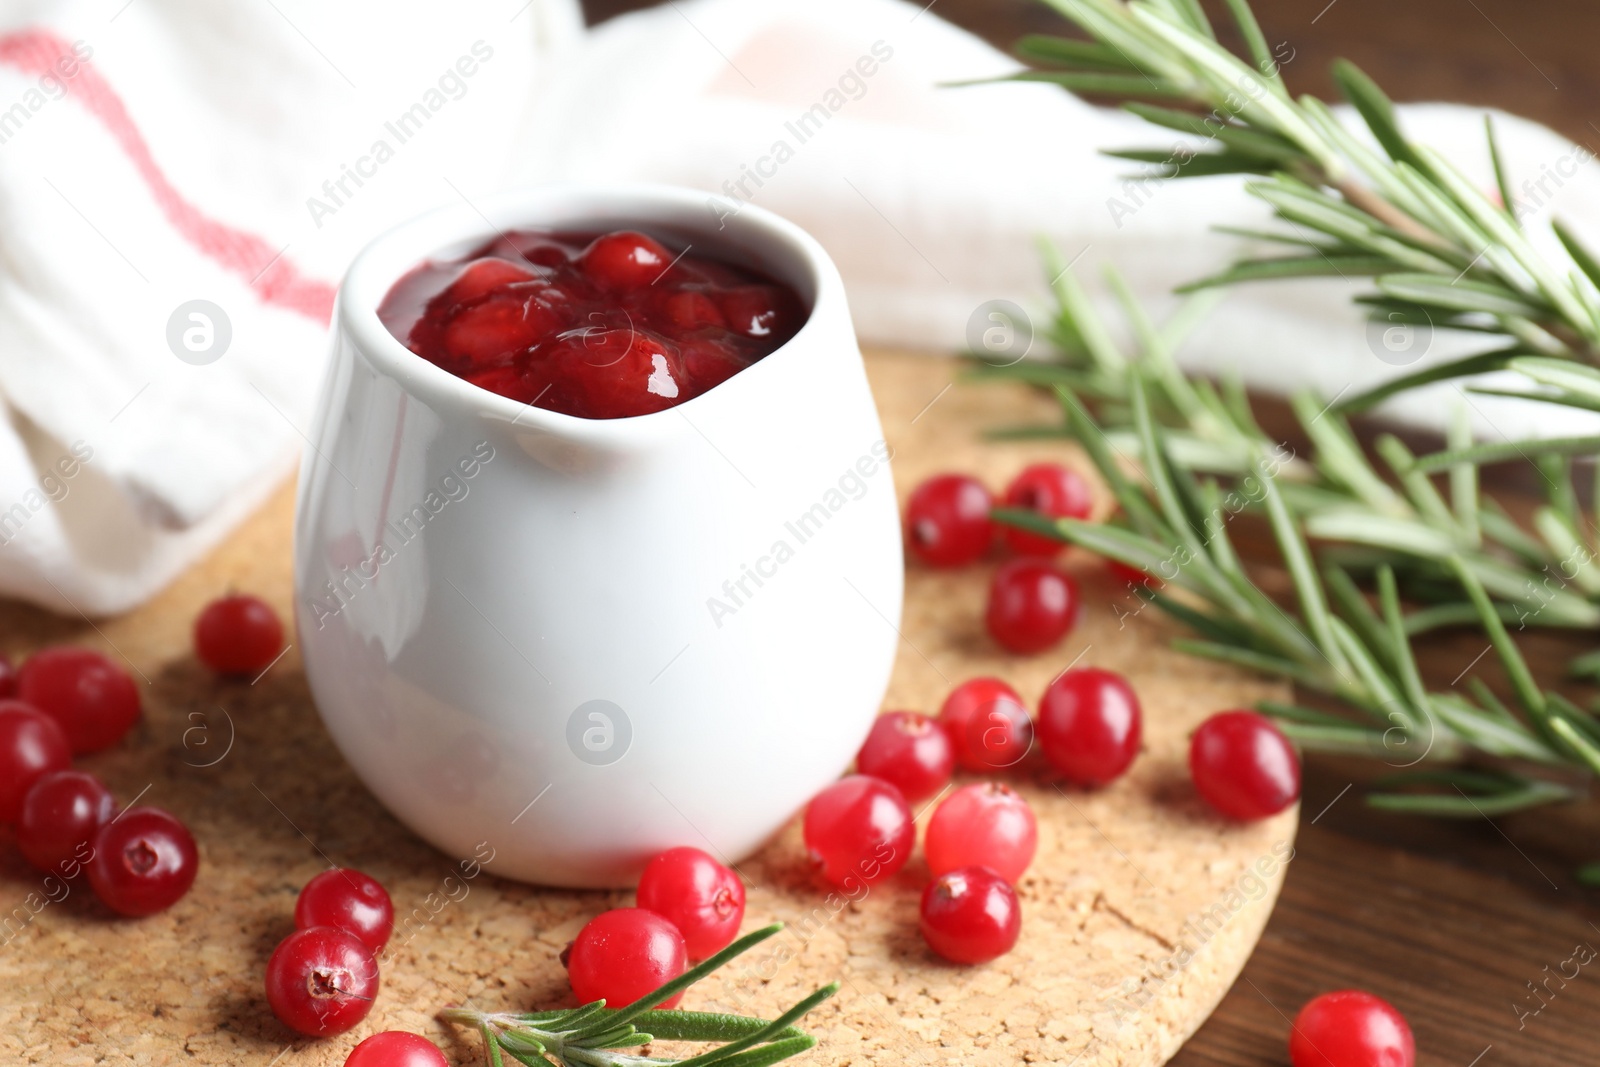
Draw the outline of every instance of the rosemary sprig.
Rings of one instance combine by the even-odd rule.
[[[1334,77],[1381,151],[1349,131],[1326,103],[1312,96],[1291,96],[1246,0],[1226,3],[1248,50],[1243,59],[1223,49],[1197,0],[1045,0],[1093,38],[1089,41],[1040,36],[1024,39],[1018,52],[1037,67],[1015,77],[1128,98],[1127,110],[1187,138],[1177,149],[1111,153],[1156,166],[1145,180],[1224,174],[1252,175],[1246,189],[1271,206],[1283,228],[1251,235],[1289,249],[1287,254],[1245,259],[1186,288],[1196,290],[1280,278],[1371,276],[1377,291],[1361,299],[1380,323],[1500,335],[1485,351],[1409,374],[1333,403],[1331,414],[1359,411],[1414,387],[1505,369],[1526,382],[1518,388],[1467,384],[1466,392],[1516,397],[1600,411],[1600,260],[1558,221],[1552,227],[1566,255],[1552,260],[1534,246],[1518,217],[1492,126],[1486,128],[1501,203],[1477,188],[1449,159],[1405,136],[1382,89],[1350,62],[1336,63]],[[1534,460],[1549,485],[1551,512],[1540,519],[1537,538],[1498,538],[1506,524],[1461,514],[1458,530],[1434,524],[1469,555],[1487,538],[1487,552],[1521,562],[1514,572],[1481,575],[1497,597],[1518,601],[1507,583],[1545,585],[1544,573],[1580,547],[1592,559],[1600,550],[1584,537],[1571,500],[1570,457],[1600,453],[1600,436],[1474,445],[1462,438],[1440,453],[1402,462],[1405,480],[1420,486],[1418,475],[1504,461]],[[1591,575],[1565,603],[1541,607],[1539,622],[1548,625],[1600,626],[1600,583]],[[1438,540],[1407,527],[1405,544],[1431,546],[1425,556],[1439,560]],[[1348,525],[1334,516],[1316,534],[1338,540]],[[1396,512],[1395,500],[1362,499],[1361,504]],[[1153,96],[1177,107],[1138,102]]]
[[[1156,165],[1155,177],[1174,178],[1231,173],[1256,176],[1245,188],[1270,205],[1286,227],[1260,236],[1292,250],[1286,255],[1245,259],[1191,289],[1273,278],[1372,276],[1378,291],[1368,299],[1379,317],[1506,334],[1514,343],[1492,354],[1501,367],[1522,355],[1556,357],[1590,365],[1600,362],[1600,265],[1565,226],[1554,227],[1568,256],[1553,263],[1533,247],[1519,220],[1491,125],[1487,131],[1500,202],[1495,203],[1442,154],[1407,139],[1383,91],[1351,62],[1335,63],[1334,78],[1382,151],[1375,151],[1345,128],[1326,103],[1312,96],[1292,97],[1246,0],[1228,0],[1227,6],[1247,46],[1247,58],[1222,48],[1198,0],[1045,0],[1095,40],[1028,37],[1018,51],[1037,68],[1016,77],[1131,98],[1160,98],[1194,110],[1130,102],[1124,106],[1152,123],[1189,137],[1177,150],[1116,152],[1112,155]],[[1345,411],[1368,407],[1383,395],[1370,393],[1341,402]],[[1457,373],[1476,373],[1491,354],[1486,352]],[[1578,372],[1591,389],[1600,378]]]
[[[1374,755],[1396,767],[1369,802],[1393,810],[1475,817],[1576,798],[1578,791],[1558,779],[1600,772],[1600,719],[1535,681],[1507,626],[1600,627],[1600,573],[1593,526],[1578,509],[1571,460],[1600,453],[1600,437],[1478,444],[1459,409],[1444,450],[1418,458],[1393,435],[1374,442],[1381,470],[1360,446],[1345,416],[1409,389],[1501,369],[1522,376],[1528,388],[1493,390],[1600,411],[1600,269],[1567,230],[1556,231],[1571,261],[1553,266],[1533,250],[1513,212],[1482,195],[1445,159],[1405,138],[1382,91],[1350,64],[1337,67],[1338,82],[1383,151],[1371,152],[1314,97],[1291,98],[1245,0],[1226,0],[1249,50],[1248,63],[1222,49],[1197,0],[1047,0],[1094,39],[1029,38],[1021,53],[1051,68],[1020,75],[1082,91],[1158,98],[1197,110],[1127,104],[1150,122],[1204,140],[1201,149],[1117,154],[1158,165],[1160,177],[1240,173],[1288,228],[1254,235],[1293,249],[1288,255],[1246,260],[1187,289],[1196,295],[1172,324],[1153,325],[1115,273],[1109,276],[1137,344],[1124,352],[1073,273],[1045,249],[1059,310],[1053,331],[1058,360],[999,368],[974,364],[977,377],[1018,379],[1056,392],[1065,418],[1060,426],[1011,428],[1009,436],[1064,434],[1080,441],[1121,506],[1117,524],[1048,520],[1026,512],[999,512],[1001,520],[1055,536],[1151,573],[1168,583],[1160,591],[1133,589],[1194,631],[1183,650],[1277,677],[1336,702],[1342,714],[1272,701],[1260,705],[1305,746]],[[1240,385],[1188,379],[1172,357],[1188,326],[1206,310],[1203,295],[1223,286],[1283,277],[1374,277],[1377,292],[1364,299],[1383,320],[1501,335],[1496,347],[1332,404],[1305,393],[1291,402],[1310,453],[1296,456],[1263,434]],[[1511,708],[1474,677],[1461,689],[1430,690],[1419,672],[1411,641],[1431,627],[1464,623],[1481,626],[1513,685]],[[1258,586],[1231,543],[1229,521],[1246,509],[1266,518],[1294,591],[1294,606],[1282,606]],[[1532,462],[1548,486],[1547,500],[1527,532],[1479,492],[1478,467],[1507,460]],[[1513,204],[1490,128],[1492,154],[1504,204]],[[1575,671],[1600,673],[1599,654],[1578,660]]]
[[[747,935],[624,1009],[608,1009],[602,1000],[571,1009],[529,1013],[486,1013],[454,1006],[440,1012],[443,1019],[475,1027],[483,1038],[490,1067],[504,1067],[506,1058],[534,1067],[658,1067],[768,1067],[813,1047],[815,1039],[793,1025],[838,990],[837,984],[824,985],[772,1021],[722,1013],[653,1009],[666,1000],[784,928],[780,922]],[[718,1047],[682,1060],[647,1057],[615,1050],[636,1048],[658,1040],[716,1043]]]
[[[1349,545],[1341,560],[1356,574],[1371,580],[1378,561],[1392,565],[1408,598],[1430,606],[1407,619],[1408,633],[1472,621],[1475,613],[1449,562],[1458,556],[1494,599],[1498,613],[1518,626],[1600,628],[1600,553],[1573,500],[1570,462],[1559,454],[1568,441],[1528,445],[1529,453],[1544,458],[1551,494],[1530,535],[1479,492],[1477,463],[1463,459],[1502,445],[1472,445],[1463,412],[1458,410],[1447,451],[1418,459],[1393,435],[1381,435],[1375,444],[1382,468],[1367,458],[1344,414],[1308,392],[1292,398],[1292,408],[1312,451],[1283,463],[1281,486],[1313,540]],[[1132,392],[1142,390],[1151,420],[1159,424],[1173,463],[1187,471],[1237,480],[1249,473],[1253,456],[1283,447],[1261,431],[1237,382],[1217,386],[1185,377],[1171,355],[1205,299],[1199,298],[1163,330],[1152,325],[1115,272],[1108,275],[1139,344],[1132,354],[1120,351],[1076,277],[1046,248],[1060,311],[1054,330],[1059,358],[994,367],[974,358],[970,376],[982,380],[1017,380],[1041,387],[1066,387],[1096,407],[1107,444],[1129,460],[1142,460],[1145,443],[1136,426]],[[1001,429],[998,437],[1078,436],[1066,422]],[[1440,493],[1427,474],[1447,471],[1449,496]],[[1088,352],[1084,334],[1098,338],[1099,355]],[[1256,511],[1261,501],[1248,497],[1245,506]]]
[[[1270,205],[1283,226],[1267,232],[1229,231],[1289,248],[1288,254],[1246,259],[1186,288],[1201,295],[1229,285],[1282,278],[1371,276],[1377,291],[1361,299],[1379,322],[1500,335],[1484,351],[1396,378],[1366,392],[1327,403],[1308,394],[1294,398],[1294,410],[1314,451],[1285,469],[1282,488],[1311,539],[1343,546],[1327,554],[1370,582],[1379,563],[1391,564],[1406,598],[1428,606],[1405,619],[1407,633],[1475,620],[1476,608],[1455,573],[1458,560],[1488,593],[1497,615],[1518,625],[1600,628],[1600,548],[1591,521],[1578,510],[1572,462],[1600,454],[1600,436],[1478,443],[1459,410],[1445,449],[1418,458],[1393,436],[1377,440],[1381,471],[1366,460],[1344,416],[1414,388],[1503,370],[1526,383],[1511,387],[1466,383],[1464,392],[1513,396],[1600,411],[1600,262],[1564,226],[1552,224],[1565,255],[1551,259],[1536,249],[1519,218],[1492,127],[1486,128],[1500,204],[1478,189],[1447,158],[1407,138],[1386,95],[1352,63],[1336,63],[1335,78],[1379,149],[1347,130],[1326,102],[1290,94],[1246,0],[1226,0],[1247,52],[1243,58],[1224,50],[1197,0],[1046,0],[1092,38],[1027,37],[1017,50],[1036,67],[1015,77],[1128,98],[1127,109],[1186,138],[1171,150],[1112,153],[1156,166],[1145,180],[1223,174],[1248,174],[1247,190]],[[1053,257],[1049,266],[1061,311],[1054,334],[1064,357],[1052,364],[980,369],[980,373],[1070,388],[1095,406],[1109,440],[1131,458],[1140,454],[1130,403],[1130,378],[1141,376],[1175,463],[1194,472],[1237,476],[1257,450],[1274,446],[1257,429],[1241,388],[1186,381],[1170,357],[1182,329],[1155,330],[1113,276],[1144,356],[1138,363],[1117,353],[1077,281]],[[1479,465],[1531,461],[1546,487],[1546,502],[1526,532],[1476,490]],[[1584,657],[1573,670],[1600,677],[1600,657]],[[1020,427],[1015,437],[1068,432],[1066,427]],[[1442,472],[1449,482],[1448,501],[1429,477]]]
[[[1174,643],[1182,651],[1276,677],[1338,701],[1349,713],[1337,715],[1296,704],[1263,702],[1259,709],[1278,718],[1285,732],[1307,747],[1381,758],[1398,770],[1368,802],[1384,808],[1444,816],[1477,817],[1577,798],[1573,787],[1511,767],[1531,765],[1600,773],[1600,721],[1557,694],[1540,690],[1478,577],[1459,555],[1446,560],[1514,685],[1517,711],[1510,710],[1474,677],[1467,692],[1427,690],[1418,669],[1393,567],[1378,566],[1376,606],[1369,601],[1346,570],[1332,563],[1316,568],[1299,513],[1285,491],[1283,464],[1259,451],[1244,476],[1227,484],[1174,463],[1165,428],[1151,419],[1143,384],[1134,376],[1133,402],[1140,435],[1142,482],[1128,476],[1126,459],[1069,386],[1055,387],[1065,415],[1120,506],[1124,521],[1112,524],[1046,518],[1030,511],[997,511],[1000,520],[1061,539],[1158,576],[1165,584],[1160,591],[1131,586],[1131,594],[1156,604],[1196,634]],[[1256,495],[1294,585],[1296,607],[1283,607],[1259,587],[1242,563],[1227,528],[1240,494]],[[1491,770],[1436,767],[1476,755],[1508,764]]]

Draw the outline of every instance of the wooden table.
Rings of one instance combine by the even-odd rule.
[[[1308,762],[1299,850],[1276,914],[1247,970],[1214,1016],[1173,1062],[1175,1066],[1284,1064],[1288,1017],[1316,992],[1347,986],[1370,988],[1400,1005],[1416,1029],[1423,1064],[1544,1067],[1595,1062],[1594,1021],[1600,1011],[1600,968],[1585,967],[1570,981],[1554,976],[1580,944],[1600,945],[1600,896],[1576,884],[1575,867],[1600,856],[1596,808],[1551,809],[1504,819],[1449,823],[1386,815],[1364,807],[1360,792],[1376,772],[1364,763],[1313,756]],[[1592,149],[1600,144],[1600,70],[1593,58],[1600,37],[1600,5],[1583,0],[1256,0],[1268,39],[1291,41],[1299,56],[1289,76],[1293,88],[1330,96],[1329,60],[1351,57],[1400,100],[1452,100],[1494,106],[1542,121]],[[1004,47],[1024,32],[1056,30],[1062,23],[1045,5],[1027,0],[937,0],[936,13]],[[1466,634],[1430,645],[1423,660],[1431,683],[1446,686],[1484,649],[1480,637]],[[1593,644],[1593,640],[1539,636],[1523,644],[1544,678],[1556,678],[1566,657]],[[590,17],[597,20],[639,3],[589,0]],[[1519,488],[1508,485],[1500,494],[1515,507]]]

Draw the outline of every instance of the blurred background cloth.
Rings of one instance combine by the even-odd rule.
[[[1232,179],[1129,181],[1130,165],[1100,155],[1105,147],[1170,147],[1174,136],[1036,83],[943,87],[1014,71],[1016,62],[924,8],[889,0],[677,0],[585,30],[571,0],[454,3],[204,5],[196,0],[135,0],[109,17],[102,4],[44,3],[11,9],[0,32],[0,385],[8,415],[0,430],[0,591],[65,611],[113,613],[147,598],[220,538],[284,476],[300,451],[321,366],[334,287],[353,254],[376,233],[428,208],[535,181],[662,181],[706,190],[708,229],[749,203],[783,214],[813,232],[840,264],[863,341],[952,352],[1010,325],[992,317],[992,300],[1015,301],[1041,336],[1050,312],[1037,238],[1047,235],[1091,286],[1114,263],[1157,312],[1172,308],[1171,287],[1216,269],[1239,249],[1210,226],[1261,224],[1266,212]],[[1459,337],[1373,334],[1347,300],[1355,286],[1305,281],[1234,291],[1183,354],[1195,370],[1238,369],[1256,388],[1339,393],[1468,349]],[[1539,126],[1500,116],[1499,130],[1516,185],[1556,170],[1563,180],[1529,187],[1528,214],[1562,213],[1581,233],[1600,234],[1600,186],[1586,152]],[[1405,109],[1408,128],[1490,185],[1480,111],[1434,104]],[[1480,400],[1473,413],[1484,435],[1566,431],[1577,416]],[[1436,426],[1450,405],[1419,394],[1397,417]],[[1273,45],[1292,84],[1299,53],[1284,41]],[[1007,360],[1027,345],[1001,338]]]

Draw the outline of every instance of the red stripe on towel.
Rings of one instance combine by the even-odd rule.
[[[286,308],[324,324],[330,321],[336,286],[305,275],[263,239],[206,216],[180,193],[160,168],[122,99],[104,78],[85,61],[78,59],[71,44],[45,30],[31,29],[0,36],[0,61],[30,75],[54,74],[74,97],[107,129],[134,166],[170,224],[190,245],[245,281],[264,302]],[[77,71],[68,79],[58,63]]]

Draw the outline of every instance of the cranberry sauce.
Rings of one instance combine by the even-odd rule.
[[[397,281],[378,310],[384,325],[413,352],[461,378],[514,400],[578,417],[606,419],[640,415],[672,407],[709,390],[788,341],[804,323],[807,313],[797,292],[773,279],[687,249],[679,252],[644,234],[627,230],[595,235],[527,231],[505,234],[462,259],[423,263]]]

